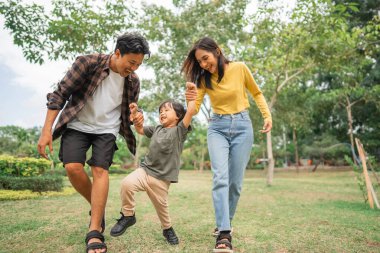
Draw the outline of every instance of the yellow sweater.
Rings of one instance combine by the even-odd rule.
[[[200,87],[198,90],[198,95],[196,101],[196,109],[198,113],[203,100],[206,93],[209,95],[213,112],[219,114],[232,114],[240,112],[248,108],[249,104],[247,90],[251,93],[262,115],[265,120],[272,120],[270,112],[264,96],[255,81],[248,67],[242,62],[230,62],[220,83],[217,83],[217,74],[213,74],[211,77],[211,81],[213,89],[206,89],[203,79]]]

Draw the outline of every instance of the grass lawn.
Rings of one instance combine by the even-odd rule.
[[[363,198],[355,180],[354,172],[349,171],[341,172],[286,172],[275,173],[273,187],[267,187],[265,177],[261,171],[247,171],[242,193],[233,224],[234,229],[233,240],[235,252],[380,252],[380,210],[370,210],[368,204],[363,203]],[[124,235],[114,238],[109,235],[110,229],[120,214],[119,186],[123,175],[112,176],[106,214],[107,225],[105,235],[110,252],[196,252],[211,252],[215,241],[211,234],[215,226],[211,195],[211,172],[180,171],[180,183],[171,185],[169,197],[171,218],[180,241],[179,246],[169,246],[164,240],[158,219],[150,201],[144,192],[137,194],[136,225],[128,229]],[[85,252],[84,238],[87,231],[89,205],[76,193],[70,196],[42,197],[38,199],[0,202],[0,252],[8,253],[39,252]]]

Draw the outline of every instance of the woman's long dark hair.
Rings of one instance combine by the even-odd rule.
[[[181,72],[184,72],[187,80],[196,83],[197,87],[199,88],[201,84],[201,80],[203,76],[205,82],[206,88],[213,89],[211,83],[211,73],[201,68],[195,56],[196,49],[201,49],[212,53],[217,58],[218,70],[218,77],[217,82],[219,83],[222,79],[224,75],[224,65],[230,62],[223,54],[220,48],[216,42],[212,39],[208,37],[204,37],[196,42],[188,54],[188,55],[184,62],[182,67]]]

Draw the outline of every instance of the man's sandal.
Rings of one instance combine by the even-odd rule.
[[[231,235],[230,234],[222,233],[220,234],[219,234],[216,240],[215,248],[213,250],[214,253],[233,253],[233,248],[231,243],[232,239]],[[220,247],[221,245],[225,245],[221,247]]]
[[[101,249],[105,249],[104,253],[105,252],[107,252],[107,247],[105,243],[104,242],[104,238],[103,234],[96,230],[91,230],[86,236],[85,242],[86,244],[86,252],[89,252],[89,250]],[[88,243],[92,238],[96,238],[100,240],[102,241],[100,242],[93,242],[89,244]]]

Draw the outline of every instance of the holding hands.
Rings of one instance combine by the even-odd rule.
[[[186,82],[186,89],[185,94],[186,100],[187,102],[191,101],[195,101],[197,97],[197,89],[196,84],[195,84],[191,82]]]
[[[139,109],[136,103],[132,103],[129,105],[130,113],[130,121],[132,121],[136,128],[137,127],[142,127],[143,125],[144,119],[142,111],[140,110]]]

